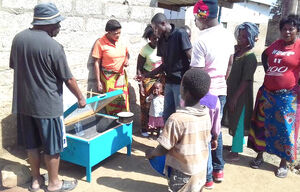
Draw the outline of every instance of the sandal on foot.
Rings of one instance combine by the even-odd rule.
[[[40,187],[36,188],[32,188],[32,186],[29,186],[28,189],[28,191],[32,192],[36,192],[40,190],[42,188]]]
[[[261,157],[260,159],[255,159],[251,161],[249,165],[250,165],[251,168],[255,169],[259,169],[259,168],[262,164],[264,161]]]
[[[287,177],[288,172],[288,168],[286,167],[280,167],[280,169],[279,167],[275,173],[275,176],[280,178],[284,178]]]
[[[48,181],[48,174],[46,173],[47,174],[42,174],[41,176],[42,180],[40,186],[37,188],[32,188],[32,182],[31,184],[28,188],[29,191],[32,192],[36,192],[40,190],[41,188],[45,186],[45,185]]]
[[[70,191],[76,188],[76,187],[78,183],[79,182],[75,179],[76,180],[70,181],[62,180],[62,185],[60,189],[55,190],[51,191],[47,189],[46,188],[46,192],[63,192]]]

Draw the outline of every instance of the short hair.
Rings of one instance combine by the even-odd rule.
[[[168,22],[167,19],[167,17],[162,13],[158,13],[154,15],[151,20],[151,23],[158,24],[162,23],[163,22]]]
[[[187,70],[183,77],[182,81],[183,91],[189,91],[190,94],[197,102],[208,93],[210,87],[211,79],[207,72],[204,71],[199,68],[194,68]]]
[[[112,31],[116,31],[114,30],[120,29],[122,28],[120,23],[118,23],[120,22],[114,19],[112,19],[110,20],[106,23],[105,30],[107,32]]]
[[[300,26],[299,17],[300,16],[291,14],[285,18],[281,19],[280,22],[279,26],[280,30],[282,30],[285,24],[290,24],[295,27],[296,27],[296,28],[299,33],[300,29]]]
[[[154,34],[154,32],[152,26],[149,24],[148,24],[145,29],[142,37],[147,40],[148,39]]]

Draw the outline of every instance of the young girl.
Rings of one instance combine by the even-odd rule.
[[[162,84],[159,82],[155,82],[153,86],[153,92],[151,95],[146,98],[146,102],[151,102],[149,113],[149,120],[148,127],[148,131],[152,133],[150,134],[153,135],[153,132],[156,132],[158,137],[160,131],[164,126],[163,114],[164,102],[164,96],[162,95],[163,87],[162,89]]]
[[[232,67],[231,72],[227,80],[227,101],[224,110],[223,124],[229,128],[229,134],[233,136],[231,151],[228,158],[229,160],[238,161],[239,159],[238,153],[243,152],[244,135],[248,135],[249,130],[250,126],[250,122],[253,109],[253,83],[254,75],[257,65],[256,55],[251,51],[254,46],[256,40],[259,33],[258,27],[254,24],[249,22],[245,22],[236,28],[235,35],[237,40],[237,44],[235,47],[234,61]]]

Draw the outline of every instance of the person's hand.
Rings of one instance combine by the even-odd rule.
[[[230,112],[234,112],[236,107],[237,99],[233,98],[230,100],[229,100],[228,104],[229,110]]]
[[[137,81],[140,82],[144,80],[145,79],[144,75],[140,74],[141,75],[137,75],[133,78]]]
[[[128,61],[128,60],[124,62],[124,67],[128,67],[129,66]]]
[[[86,105],[86,101],[84,97],[82,97],[82,98],[78,100],[78,107],[80,108],[84,108]]]
[[[103,87],[101,82],[98,82],[97,85],[97,91],[101,93],[103,92]]]
[[[211,142],[211,150],[216,150],[216,149],[218,145],[217,139],[212,139]]]
[[[124,67],[128,67],[129,65],[128,60],[129,60],[127,55],[124,62]]]
[[[140,85],[140,95],[144,97],[145,95],[145,90],[143,85]]]
[[[145,153],[145,157],[149,159],[155,158],[154,157],[152,151],[153,153],[153,149],[147,149]]]

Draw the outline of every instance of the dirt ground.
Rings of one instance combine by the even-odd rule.
[[[156,146],[157,142],[152,139],[144,138],[140,137],[138,130],[137,132],[138,127],[134,126],[134,132],[136,133],[133,137],[132,153],[131,157],[126,155],[126,147],[115,154],[93,167],[92,174],[92,179],[91,183],[86,182],[85,173],[85,168],[67,162],[61,161],[60,173],[61,179],[70,179],[75,178],[79,180],[78,187],[73,191],[78,192],[128,192],[167,192],[167,183],[166,179],[162,177],[151,168],[148,160],[144,158],[144,153],[148,148]],[[264,154],[265,162],[261,168],[257,170],[250,168],[248,164],[255,156],[254,152],[244,147],[244,153],[241,154],[241,158],[239,162],[226,162],[224,171],[225,175],[225,179],[222,183],[214,185],[214,189],[203,191],[224,192],[280,192],[284,191],[293,192],[300,192],[300,176],[289,171],[288,177],[284,179],[275,178],[274,171],[279,163],[279,159],[272,155]],[[23,164],[28,165],[26,161],[26,156],[23,150],[14,149],[0,157],[0,169],[5,165],[9,163]],[[262,85],[264,74],[263,67],[259,66],[256,71],[255,76],[254,89],[255,95],[257,89]],[[11,189],[3,189],[0,182],[0,191],[9,192],[20,192],[27,191],[28,184]],[[232,138],[228,133],[226,128],[223,128],[223,141],[225,146],[231,145]],[[224,149],[224,157],[226,157],[229,151]],[[42,173],[46,172],[44,165]]]
[[[149,148],[157,145],[156,140],[140,137],[138,134],[133,137],[132,156],[126,156],[126,148],[124,148],[104,161],[93,167],[91,184],[85,181],[85,168],[63,161],[61,162],[60,175],[62,179],[70,179],[75,178],[79,180],[78,187],[73,191],[78,192],[115,192],[119,191],[134,192],[167,192],[167,181],[152,169],[148,161],[144,156],[144,151]],[[296,192],[300,192],[300,176],[290,172],[287,178],[281,179],[274,176],[274,171],[279,162],[278,158],[271,155],[265,155],[266,163],[258,170],[251,169],[248,165],[249,161],[256,155],[246,147],[244,151],[239,162],[226,162],[225,169],[225,180],[219,184],[215,184],[215,188],[209,191],[218,192],[254,192],[258,191],[265,192],[279,192],[283,191]],[[28,165],[26,161],[26,156],[23,150],[15,149],[0,157],[0,167],[9,163],[18,163]],[[11,189],[5,189],[0,187],[0,191],[9,192],[20,192],[27,191],[28,184]],[[228,136],[227,129],[223,129],[224,146],[228,146],[231,142],[231,136]],[[224,149],[224,156],[228,155],[228,150]],[[42,173],[46,172],[44,165]]]

